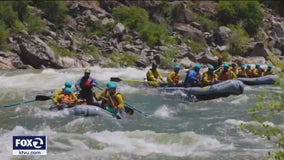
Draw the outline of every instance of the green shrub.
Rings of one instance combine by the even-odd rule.
[[[199,53],[205,50],[206,48],[206,44],[205,44],[201,42],[194,41],[192,40],[189,44],[190,47],[192,52],[195,53]]]
[[[278,88],[281,88],[282,92],[274,92],[271,94],[263,93],[257,97],[255,105],[249,108],[248,113],[251,117],[254,123],[241,124],[238,128],[242,130],[248,132],[261,138],[266,138],[275,148],[275,149],[268,151],[267,157],[260,159],[283,160],[284,158],[284,135],[282,122],[283,120],[284,99],[283,95],[284,87],[283,82],[278,80],[277,83]],[[283,80],[283,72],[278,76]]]
[[[12,2],[8,1],[1,1],[0,4],[0,20],[2,20],[7,27],[7,28],[11,28],[11,31],[17,31],[15,32],[22,30],[24,27],[20,21],[19,20],[17,14],[13,9],[12,6]]]
[[[228,61],[229,54],[227,53],[229,52],[224,51],[226,52],[220,52],[216,50],[215,49],[212,53],[212,55],[217,57],[217,56],[221,55],[223,60],[224,61]]]
[[[120,7],[118,8],[114,8],[113,10],[113,14],[116,20],[117,20],[124,24],[125,26],[138,32],[143,40],[147,42],[150,45],[156,45],[161,43],[159,42],[171,43],[175,43],[175,40],[167,35],[167,30],[165,26],[166,25],[158,24],[149,21],[149,16],[146,10],[143,9],[138,7],[129,7],[131,8],[125,7]]]
[[[219,1],[217,8],[218,12],[217,16],[220,23],[225,25],[232,24],[237,24],[241,22],[242,22],[243,26],[250,35],[253,35],[257,33],[258,28],[261,23],[263,18],[263,14],[262,10],[258,1],[241,1],[243,2],[235,1]]]
[[[138,30],[144,23],[149,21],[149,17],[147,11],[139,7],[119,7],[113,9],[112,13],[115,18],[116,19],[125,25],[129,28],[131,29]]]
[[[94,46],[90,46],[83,42],[81,48],[84,52],[88,54],[93,56],[94,58],[98,58],[101,54],[99,50]]]
[[[60,56],[66,57],[71,56],[71,53],[68,49],[62,48],[59,47],[50,43],[49,42],[49,46],[54,52],[54,53]]]
[[[218,25],[217,21],[213,20],[210,19],[209,16],[205,15],[195,14],[196,20],[196,22],[200,23],[204,28],[206,31],[215,31],[213,30],[217,29]]]
[[[14,11],[17,12],[18,19],[23,22],[27,16],[28,18],[31,13],[31,10],[29,9],[29,5],[31,2],[31,0],[18,0],[16,1],[11,1],[12,5]]]
[[[33,13],[31,14],[27,17],[25,18],[28,25],[27,26],[28,32],[31,34],[39,34],[44,32],[46,28],[46,27],[43,23],[40,17]]]
[[[7,29],[1,20],[0,21],[0,50],[5,50],[7,47],[7,40],[9,36],[9,31],[8,33]]]
[[[142,39],[146,41],[149,45],[154,45],[159,43],[162,38],[163,40],[165,36],[166,37],[165,31],[166,33],[166,28],[164,26],[150,22],[146,22],[148,23],[144,23],[143,28],[141,28],[140,33]]]
[[[172,66],[174,64],[172,63],[174,58],[178,55],[178,50],[171,48],[173,49],[163,51],[160,53],[164,58],[163,57],[160,63],[160,67],[163,68],[168,68]]]
[[[101,36],[107,33],[111,32],[114,26],[114,23],[109,23],[104,25],[93,21],[88,18],[80,18],[76,20],[79,22],[83,22],[86,26],[90,28],[90,33],[87,34],[94,34],[98,36]]]
[[[45,17],[50,21],[55,24],[56,28],[61,29],[63,28],[65,17],[66,19],[68,9],[67,6],[66,1],[52,1],[42,0],[44,1],[33,0],[33,4],[39,8],[45,13]]]
[[[242,54],[246,53],[248,47],[249,37],[245,30],[243,29],[241,24],[237,24],[239,25],[229,25],[229,27],[232,31],[232,33],[230,39],[228,43],[229,48],[228,50],[231,55],[244,55]]]
[[[114,51],[112,53],[107,55],[108,58],[111,59],[112,62],[108,64],[111,67],[116,67],[117,65],[124,66],[130,66],[134,64],[138,60],[138,56],[132,53],[127,52],[123,54],[118,53],[120,52]]]

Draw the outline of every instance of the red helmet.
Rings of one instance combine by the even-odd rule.
[[[218,59],[222,59],[223,58],[221,54],[220,56],[219,54]]]

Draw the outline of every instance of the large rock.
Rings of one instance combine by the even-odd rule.
[[[21,62],[20,58],[16,53],[8,52],[4,52],[0,51],[0,69],[24,69],[28,67]]]
[[[187,9],[185,8],[187,7],[181,4],[180,5],[175,7],[172,13],[173,21],[175,22],[188,24],[194,21],[195,17],[194,17],[193,13],[192,13]]]
[[[230,39],[231,31],[232,33],[231,29],[227,28],[229,27],[222,26],[220,27],[214,32],[213,36],[215,40],[215,43],[219,45],[223,45]]]
[[[256,43],[252,49],[248,49],[248,55],[252,57],[253,56],[259,56],[264,57],[266,58],[268,54],[269,53],[270,53],[269,49],[261,42],[257,42],[259,43]]]
[[[203,33],[199,30],[189,24],[179,23],[175,23],[174,25],[174,29],[182,33],[184,37],[189,38],[195,41],[200,42],[205,42],[205,40],[203,36]]]
[[[258,63],[265,64],[266,62],[265,58],[260,56],[250,57],[242,57],[236,56],[238,57],[232,57],[231,60],[232,62],[236,62],[238,65],[245,64],[253,64]]]
[[[20,57],[23,62],[23,63],[28,64],[37,69],[42,67],[42,66],[59,69],[63,68],[62,64],[55,55],[52,49],[44,42],[39,38],[36,36],[22,35],[24,36],[18,36],[16,39],[19,44],[20,50],[21,51],[19,54]]]

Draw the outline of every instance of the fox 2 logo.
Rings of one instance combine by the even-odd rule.
[[[13,136],[13,149],[16,150],[45,150],[46,148],[46,136]]]

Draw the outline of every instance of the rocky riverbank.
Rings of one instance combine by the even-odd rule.
[[[8,38],[8,49],[0,51],[0,69],[54,68],[58,69],[74,67],[85,67],[95,65],[99,65],[103,67],[121,67],[132,66],[145,68],[152,62],[157,62],[163,68],[170,68],[176,63],[180,64],[185,67],[190,67],[198,62],[204,64],[216,64],[218,55],[228,52],[228,44],[233,34],[231,29],[226,26],[216,26],[216,30],[209,29],[197,18],[201,15],[209,15],[214,17],[217,13],[216,7],[217,3],[213,1],[192,1],[180,2],[179,7],[175,8],[177,2],[167,2],[166,7],[171,8],[171,12],[160,14],[165,3],[161,1],[110,1],[105,0],[101,1],[68,1],[67,5],[68,13],[62,29],[56,30],[55,25],[46,19],[44,13],[37,8],[31,6],[31,8],[41,14],[42,21],[46,27],[45,31],[39,34],[32,34],[24,30],[16,34],[12,35]],[[251,37],[245,46],[246,50],[240,56],[232,53],[226,54],[226,61],[236,61],[240,63],[270,63],[266,58],[269,53],[276,54],[284,63],[284,19],[272,10],[262,6],[264,16],[258,32],[260,38]],[[165,43],[162,41],[154,44],[150,44],[136,31],[127,27],[115,18],[112,13],[114,8],[119,6],[124,7],[138,6],[146,10],[149,14],[150,20],[159,24],[163,24],[165,20],[171,18],[171,23],[167,25],[168,34],[170,38],[175,40],[175,43]]]

